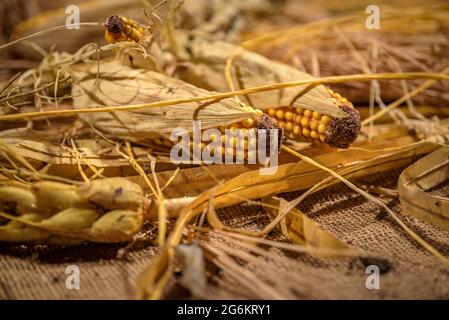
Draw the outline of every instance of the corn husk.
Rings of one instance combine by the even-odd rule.
[[[95,107],[100,106],[130,105],[176,99],[189,98],[197,96],[204,96],[211,93],[205,90],[197,88],[179,80],[169,78],[161,74],[146,70],[137,70],[116,63],[104,64],[100,74],[99,84],[95,85],[96,66],[82,70],[80,74],[74,74],[78,79],[73,88],[73,102],[75,108]],[[141,110],[129,112],[89,114],[87,119],[103,131],[121,137],[143,140],[162,134],[169,134],[176,128],[191,132],[193,128],[192,121],[197,120],[201,121],[202,129],[228,125],[242,120],[253,114],[244,110],[234,99],[224,99],[216,102],[206,103],[193,103]]]
[[[64,142],[61,138],[73,130],[73,126],[61,126],[53,125],[50,130],[40,130],[28,128],[21,128],[5,130],[0,133],[0,137],[2,154],[0,158],[3,165],[3,174],[12,173],[23,178],[34,180],[39,177],[47,179],[58,178],[81,180],[80,165],[86,177],[99,177],[130,176],[135,175],[135,171],[130,164],[117,150],[117,145],[91,130],[72,136]],[[145,147],[134,146],[133,149],[135,160],[149,171],[149,164],[151,160],[158,160],[157,171],[175,169],[168,156],[162,152]],[[18,165],[12,166],[7,157],[14,159],[20,157],[26,160],[31,166]]]
[[[338,239],[330,233],[322,228],[319,224],[308,217],[298,209],[294,208],[287,215],[279,224],[277,228],[289,239],[293,242],[312,249],[319,256],[331,257],[341,255],[341,250],[357,253],[355,249],[351,249],[347,244]],[[262,202],[280,208],[276,210],[272,207],[267,207],[266,209],[272,220],[284,209],[288,202],[284,199],[277,199],[273,197],[265,197]]]
[[[188,82],[207,89],[225,92],[230,89],[226,81],[225,72],[227,61],[234,56],[231,72],[234,88],[241,89],[275,83],[313,79],[310,75],[299,71],[287,65],[275,62],[257,54],[230,43],[219,41],[211,41],[203,38],[193,37],[180,33],[179,38],[183,48],[189,48],[182,58],[191,61],[188,65],[179,72],[180,78]],[[264,109],[282,106],[302,107],[335,117],[344,117],[346,114],[330,101],[331,96],[323,85],[319,85],[309,89],[306,94],[298,96],[308,86],[304,85],[293,88],[284,88],[278,91],[253,93],[242,96],[243,101],[257,108]]]
[[[408,214],[443,229],[449,230],[449,199],[441,195],[432,193],[432,188],[436,187],[440,184],[448,181],[449,148],[443,147],[424,157],[405,169],[399,178],[398,183],[398,188],[402,209]]]

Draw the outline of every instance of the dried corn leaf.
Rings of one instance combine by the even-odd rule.
[[[176,99],[189,98],[197,96],[205,96],[212,93],[203,89],[197,88],[182,81],[170,78],[158,73],[141,69],[134,69],[115,63],[102,64],[97,85],[95,85],[97,69],[97,65],[80,65],[74,73],[76,79],[72,92],[74,96],[73,103],[75,108],[80,108],[104,106],[133,105]],[[159,134],[169,134],[176,128],[192,132],[192,121],[197,120],[201,121],[201,128],[205,129],[222,125],[228,125],[242,120],[254,114],[244,110],[234,99],[229,98],[218,101],[214,101],[202,103],[187,103],[180,105],[137,110],[125,112],[95,113],[84,116],[98,128],[117,137],[132,138],[142,140],[153,137]]]
[[[38,170],[44,169],[39,173],[77,180],[81,179],[79,165],[83,166],[85,174],[89,177],[97,173],[95,169],[102,170],[102,176],[128,176],[135,175],[135,171],[126,159],[116,150],[115,146],[98,135],[96,139],[88,136],[97,134],[91,130],[79,138],[73,138],[73,143],[76,147],[76,152],[70,144],[61,144],[61,138],[68,132],[58,130],[54,124],[49,130],[37,130],[29,128],[20,128],[7,130],[0,132],[0,140],[8,149],[7,154],[0,146],[0,161],[5,168],[16,169],[17,165],[12,166],[6,157],[7,155],[12,159],[19,157],[24,158]],[[158,160],[157,171],[175,169],[168,156],[158,153],[153,156],[151,149],[137,146],[132,148],[137,163],[148,164],[153,158]],[[22,177],[26,176],[26,171],[17,172]]]
[[[431,189],[441,184],[449,179],[449,147],[443,147],[414,163],[403,171],[398,181],[398,190],[402,208],[404,212],[444,229],[449,230],[449,198],[432,194]]]
[[[235,88],[241,89],[282,82],[314,79],[311,75],[301,72],[290,66],[270,60],[256,53],[251,52],[233,44],[221,41],[210,41],[197,37],[188,37],[184,34],[180,34],[180,42],[183,42],[186,49],[185,58],[191,62],[181,71],[180,76],[185,81],[207,89],[223,92],[229,91],[225,76],[227,60],[234,56],[234,60],[231,70]],[[331,96],[324,86],[320,85],[312,88],[305,94],[297,96],[308,87],[304,85],[298,87],[286,88],[274,91],[246,94],[247,103],[257,108],[266,109],[281,106],[292,106],[305,108],[335,117],[343,117],[347,115],[331,101]]]
[[[347,244],[340,240],[324,229],[316,222],[305,215],[298,209],[294,207],[286,216],[278,226],[278,229],[289,239],[297,243],[311,248],[313,253],[320,256],[338,256],[340,251],[351,252],[357,253],[355,249],[351,249]],[[272,197],[267,197],[263,199],[264,203],[280,208],[277,210],[271,207],[265,207],[271,219],[274,219],[284,208],[288,203],[285,199],[276,199]]]

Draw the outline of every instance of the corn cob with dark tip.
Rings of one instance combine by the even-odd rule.
[[[144,34],[144,28],[140,24],[133,20],[119,15],[112,15],[106,20],[105,25],[106,28],[105,33],[105,38],[109,43],[113,43],[123,41],[129,41],[140,42],[140,41]]]
[[[360,114],[347,99],[329,89],[328,89],[334,101],[348,116],[343,118],[336,118],[310,110],[304,108],[282,107],[268,109],[267,113],[278,121],[280,127],[284,129],[286,137],[295,140],[301,140],[320,143],[325,143],[333,147],[342,148],[347,148],[358,136],[361,127]]]
[[[245,111],[253,111],[256,116],[247,118],[237,123],[227,126],[221,126],[217,129],[220,131],[220,136],[212,134],[208,141],[202,141],[199,146],[202,152],[205,148],[213,156],[215,152],[219,152],[223,157],[227,155],[236,158],[241,158],[248,159],[256,156],[255,152],[257,148],[259,130],[266,130],[266,151],[270,152],[270,130],[278,129],[277,133],[278,151],[282,143],[284,130],[278,125],[278,121],[273,117],[269,116],[262,111],[249,106],[244,106]],[[161,137],[157,137],[152,139],[155,144],[164,147],[171,147],[175,144],[168,139]],[[221,146],[215,149],[212,143],[221,138]],[[190,151],[193,152],[193,140],[189,142]],[[231,136],[225,135],[226,131],[231,132]]]

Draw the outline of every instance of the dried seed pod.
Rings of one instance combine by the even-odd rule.
[[[0,228],[0,241],[13,242],[42,242],[61,245],[76,244],[86,241],[103,242],[120,242],[130,240],[141,228],[143,221],[143,204],[145,200],[143,192],[139,185],[135,184],[124,178],[113,178],[109,179],[97,180],[78,187],[61,183],[44,181],[35,183],[30,186],[0,186],[0,205],[2,209],[1,216],[8,219]]]
[[[140,212],[129,210],[112,210],[101,216],[92,226],[89,230],[90,237],[94,239],[101,239],[101,242],[118,242],[129,241],[141,228],[143,221],[143,217],[142,212]]]
[[[84,201],[78,193],[76,188],[77,187],[50,181],[44,181],[33,184],[31,191],[33,192],[37,199],[36,211],[41,212],[46,212],[60,210],[72,207],[85,208],[94,207],[89,203]]]
[[[112,178],[100,180],[95,180],[88,184],[78,189],[77,192],[81,197],[91,203],[106,209],[121,209],[138,210],[141,206],[142,197],[144,196],[140,186],[126,179],[120,178]]]
[[[37,202],[36,197],[30,190],[22,189],[18,187],[12,186],[6,186],[1,188],[0,189],[0,199],[5,199],[0,208],[3,211],[11,212],[13,214],[17,213],[20,214],[24,214],[35,210],[37,206]]]
[[[43,220],[41,223],[42,226],[63,230],[71,231],[76,230],[81,230],[89,227],[99,218],[99,214],[96,210],[90,209],[72,208],[68,208],[59,212],[48,219]]]

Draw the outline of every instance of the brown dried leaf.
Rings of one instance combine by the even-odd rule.
[[[346,244],[327,231],[323,229],[319,224],[305,215],[298,209],[294,207],[287,215],[280,224],[278,228],[285,236],[296,243],[307,246],[314,250],[313,253],[320,256],[338,256],[341,250],[348,252],[352,252],[356,253],[356,249],[352,249]],[[285,199],[276,199],[272,197],[267,197],[263,199],[264,203],[278,207],[279,211],[267,206],[266,209],[272,219],[276,217],[288,203]]]
[[[77,79],[72,92],[74,96],[73,103],[76,108],[125,105],[133,105],[199,96],[205,96],[212,93],[179,80],[167,77],[159,73],[141,69],[135,69],[115,63],[102,64],[97,85],[95,86],[97,66],[80,65],[74,73]],[[202,103],[188,103],[164,107],[106,113],[97,113],[85,115],[97,128],[119,137],[139,139],[151,138],[159,134],[169,134],[176,128],[192,131],[192,120],[200,120],[202,129],[232,124],[253,115],[253,113],[246,111],[233,99],[229,98],[219,101],[214,101]]]
[[[436,226],[449,230],[449,198],[444,197],[432,194],[430,190],[449,179],[449,147],[442,147],[425,157],[419,160],[404,170],[399,179],[398,184],[399,197],[403,211]]]

